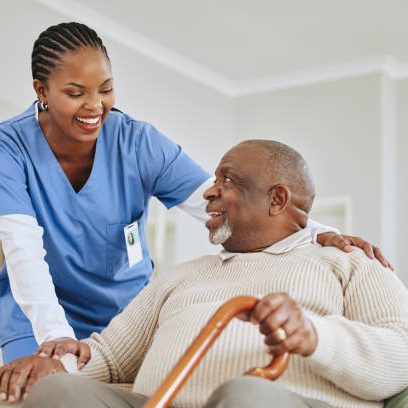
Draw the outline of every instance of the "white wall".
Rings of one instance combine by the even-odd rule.
[[[370,76],[300,87],[240,98],[237,105],[236,135],[238,139],[253,138],[267,138],[279,140],[292,146],[302,153],[311,167],[319,198],[337,195],[352,196],[353,216],[353,231],[363,235],[368,239],[379,242],[380,236],[379,223],[375,222],[380,209],[377,197],[380,187],[380,175],[379,171],[380,153],[379,77]]]
[[[407,248],[408,228],[408,214],[407,210],[408,206],[408,139],[408,80],[399,81],[397,93],[398,133],[398,185],[398,224],[399,228],[398,241],[398,246],[399,266],[400,272],[406,276],[408,275],[408,252]],[[408,278],[405,281],[408,286]]]

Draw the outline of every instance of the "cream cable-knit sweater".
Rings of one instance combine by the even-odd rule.
[[[222,303],[237,295],[251,295],[261,297],[271,292],[286,292],[300,303],[315,325],[319,338],[317,350],[309,357],[292,356],[288,370],[277,382],[282,386],[306,397],[315,398],[337,407],[382,407],[381,400],[398,392],[408,386],[408,292],[394,273],[380,266],[379,261],[371,261],[357,248],[350,255],[333,248],[323,248],[313,244],[305,244],[286,253],[274,254],[266,252],[239,254],[232,257],[206,256],[179,266],[173,272],[160,277],[150,283],[120,315],[115,318],[101,334],[95,334],[87,341],[92,350],[92,360],[81,373],[106,382],[134,382],[133,391],[147,395],[153,393],[205,323]],[[270,361],[257,326],[234,319],[220,337],[173,402],[175,407],[200,407],[217,386],[256,365],[262,365]]]

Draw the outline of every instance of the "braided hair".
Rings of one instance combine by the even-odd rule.
[[[43,31],[35,42],[32,53],[32,73],[33,79],[37,79],[46,82],[51,72],[58,64],[66,52],[74,51],[86,46],[98,49],[109,59],[106,48],[103,44],[101,39],[94,30],[83,24],[74,22],[64,23],[52,26]]]

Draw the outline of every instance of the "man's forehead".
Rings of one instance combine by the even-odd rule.
[[[230,171],[235,171],[237,172],[244,168],[250,167],[253,170],[260,170],[264,165],[264,160],[266,156],[264,150],[259,148],[259,146],[254,146],[245,144],[241,144],[234,147],[225,154],[222,158],[217,168],[217,172]]]

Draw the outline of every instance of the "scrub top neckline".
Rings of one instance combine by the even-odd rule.
[[[34,117],[36,123],[37,129],[41,137],[40,138],[42,141],[44,148],[49,156],[51,156],[51,162],[58,172],[63,179],[65,184],[67,184],[71,192],[76,196],[80,196],[84,195],[89,188],[92,183],[92,181],[95,177],[97,161],[98,161],[99,153],[98,155],[100,141],[103,125],[97,137],[96,142],[95,149],[94,158],[91,171],[88,178],[79,191],[76,191],[68,178],[61,165],[55,155],[40,125],[38,118]]]

